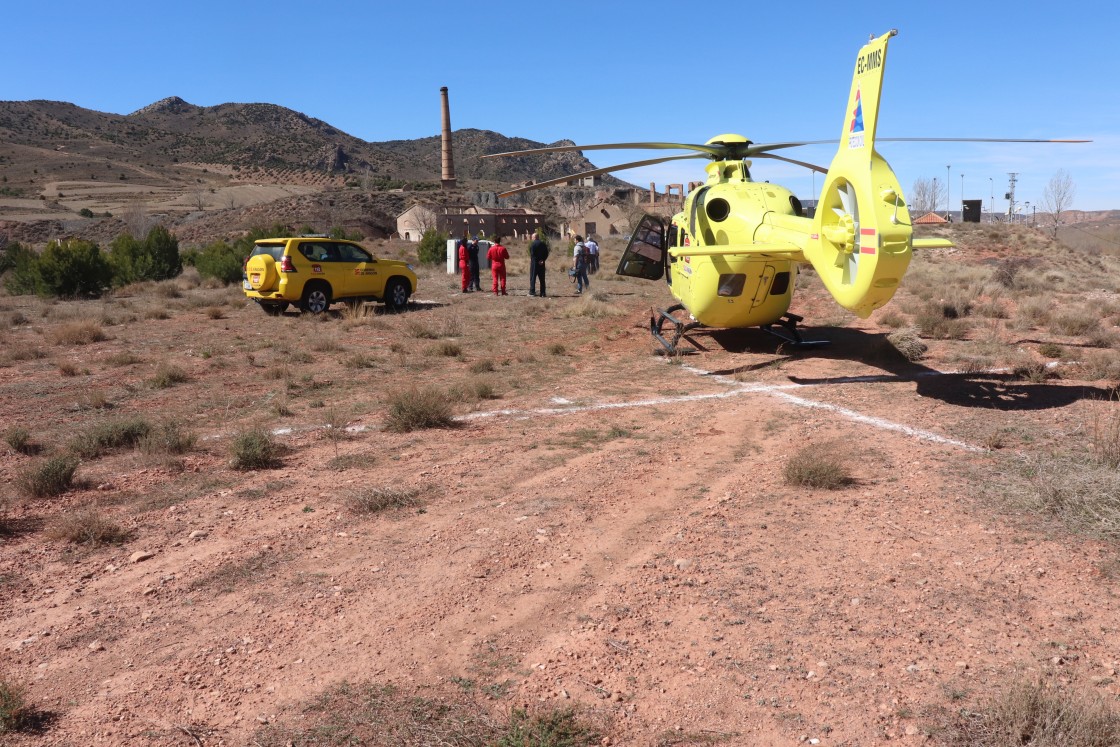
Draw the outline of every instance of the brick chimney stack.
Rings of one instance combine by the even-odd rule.
[[[455,189],[456,183],[454,171],[452,149],[452,141],[448,93],[447,86],[440,88],[442,109],[442,132],[441,143],[442,163],[441,186],[443,190]]]

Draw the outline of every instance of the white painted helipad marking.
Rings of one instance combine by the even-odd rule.
[[[731,398],[749,394],[769,394],[796,406],[828,411],[854,422],[906,435],[919,440],[946,445],[973,452],[984,452],[982,448],[932,432],[862,413],[843,407],[805,398],[792,394],[789,390],[813,388],[817,384],[744,384],[728,376],[718,375],[695,367],[681,366],[682,370],[704,377],[708,380],[729,385],[729,389],[722,392],[651,398],[624,402],[600,403],[520,410],[510,409],[474,413],[458,417],[458,422],[505,416],[521,418],[543,415],[565,415],[607,410],[626,409]],[[845,377],[841,383],[875,382],[885,380],[880,376]],[[940,375],[937,371],[927,375]],[[899,380],[896,376],[888,380]]]

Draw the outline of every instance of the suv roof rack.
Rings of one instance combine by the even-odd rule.
[[[315,233],[308,234],[299,234],[297,238],[330,238],[329,234]]]

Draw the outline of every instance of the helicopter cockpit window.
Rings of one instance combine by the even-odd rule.
[[[724,274],[719,275],[718,292],[719,297],[737,297],[742,295],[745,285],[746,279],[746,275],[742,273]]]

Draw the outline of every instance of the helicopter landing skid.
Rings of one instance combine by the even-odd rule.
[[[655,309],[650,319],[650,330],[653,337],[672,355],[679,355],[696,353],[704,349],[700,344],[687,336],[687,332],[703,326],[699,321],[684,322],[674,317],[672,313],[686,309],[682,304],[676,304],[664,310]],[[663,335],[662,329],[666,321],[673,326],[673,333],[671,341]],[[677,345],[682,339],[692,345],[695,350],[682,349]]]
[[[795,348],[823,347],[829,344],[830,340],[803,340],[797,326],[804,318],[796,314],[786,313],[778,322],[760,326],[762,330],[788,343]],[[775,325],[781,328],[775,330]]]

